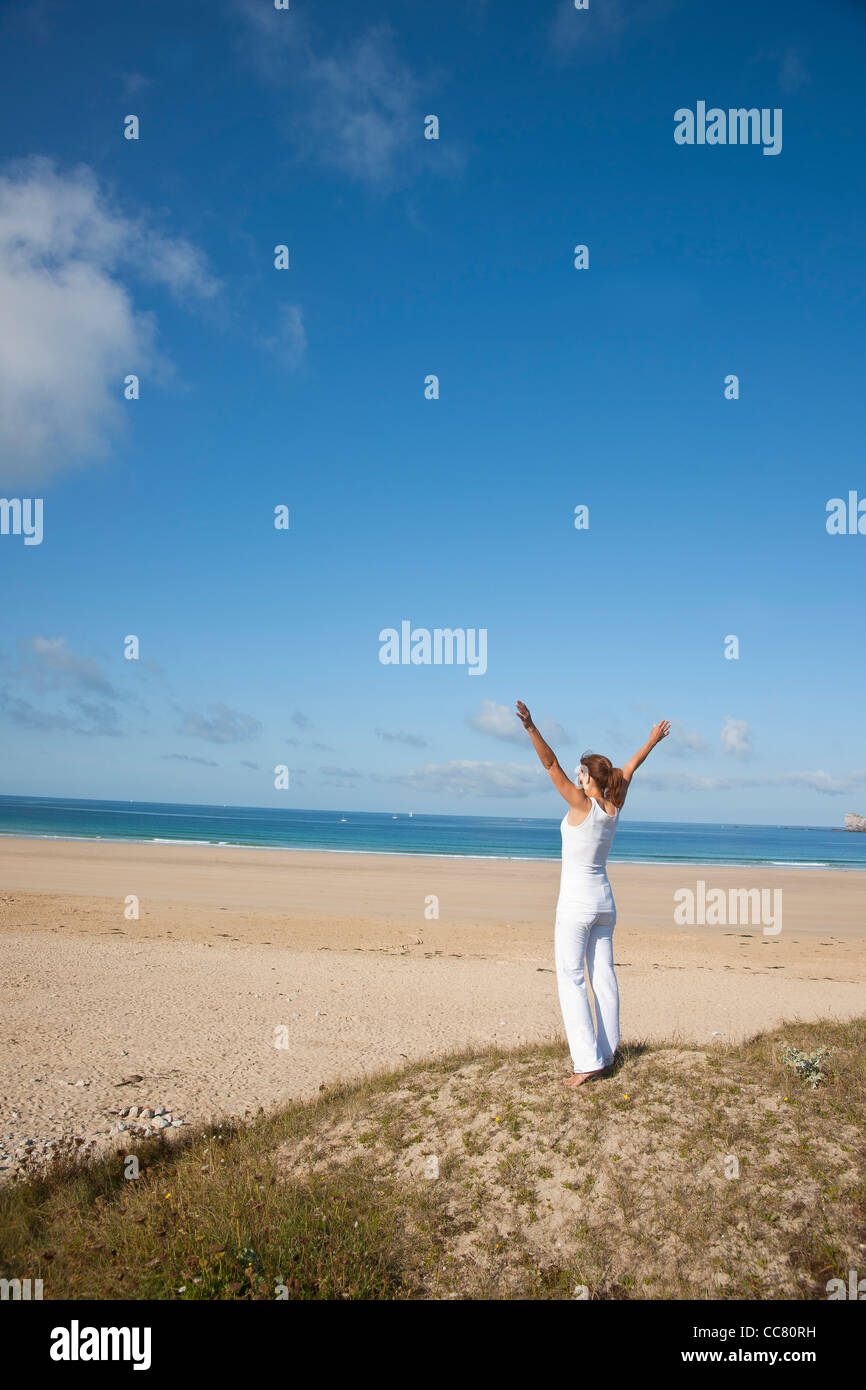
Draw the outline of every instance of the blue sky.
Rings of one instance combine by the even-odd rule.
[[[588,747],[624,762],[663,716],[675,730],[634,784],[629,810],[640,819],[838,824],[847,810],[866,811],[863,608],[865,535],[828,535],[827,501],[866,491],[862,103],[866,8],[847,2],[769,4],[573,3],[300,4],[279,12],[263,0],[166,3],[135,7],[23,4],[1,20],[0,303],[0,489],[6,498],[43,498],[43,543],[0,535],[2,791],[17,794],[517,815],[556,815],[558,802],[511,710],[523,698],[569,770]],[[676,145],[673,112],[697,105],[782,109],[783,147]],[[486,629],[487,667],[381,664],[379,633],[408,619],[416,628]],[[140,376],[140,400],[123,400],[126,374]],[[140,638],[140,661],[123,659],[126,635]],[[589,246],[589,269],[573,268],[574,245]],[[426,115],[439,116],[439,141],[423,138]],[[274,789],[274,767],[290,768],[289,790]],[[289,246],[290,269],[274,269],[276,245]],[[727,374],[739,376],[740,399],[724,399]],[[289,530],[273,528],[277,505],[290,508]],[[123,138],[127,115],[139,117],[139,140]],[[739,637],[739,660],[724,659],[727,635]],[[589,529],[574,529],[577,505],[589,507]],[[439,377],[439,399],[424,399],[428,374]]]

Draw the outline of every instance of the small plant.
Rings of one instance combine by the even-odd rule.
[[[252,1247],[246,1247],[241,1251],[240,1258],[241,1262],[244,1268],[244,1273],[248,1280],[252,1283],[255,1277],[263,1277],[265,1273],[258,1255]]]
[[[809,1082],[810,1086],[814,1089],[827,1077],[821,1066],[823,1059],[831,1054],[832,1049],[825,1047],[819,1048],[813,1054],[808,1054],[788,1046],[783,1055],[783,1063],[793,1069],[800,1078]]]

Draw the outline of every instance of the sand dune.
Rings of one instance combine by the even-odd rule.
[[[122,1107],[162,1104],[188,1122],[250,1110],[316,1092],[320,1084],[427,1057],[458,1045],[562,1038],[552,959],[553,914],[558,882],[558,864],[8,839],[0,840],[2,975],[0,1133],[6,1173],[26,1138],[42,1143],[65,1132],[106,1138]],[[611,865],[618,912],[615,948],[625,1038],[680,1038],[705,1046],[770,1028],[788,1018],[850,1017],[863,1011],[866,984],[865,877],[857,872]],[[712,887],[782,888],[785,924],[779,936],[764,936],[760,925],[686,927],[673,923],[673,893],[703,878]],[[124,916],[128,895],[139,898],[139,920]],[[438,920],[424,917],[431,896],[438,898]],[[127,1075],[142,1075],[141,1083],[117,1085]]]

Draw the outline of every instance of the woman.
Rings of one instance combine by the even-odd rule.
[[[561,824],[562,846],[562,871],[555,923],[555,962],[560,1003],[574,1071],[564,1084],[575,1087],[612,1065],[619,1040],[619,993],[614,969],[612,939],[617,914],[605,865],[631,779],[651,751],[671,731],[668,720],[655,725],[645,746],[621,769],[613,767],[608,757],[586,752],[581,759],[577,786],[565,775],[554,754],[534,725],[527,705],[517,700],[516,712],[530,736],[538,756],[569,808]],[[597,1033],[594,1027],[585,985],[585,961],[596,1005]]]

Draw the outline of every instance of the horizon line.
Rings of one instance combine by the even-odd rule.
[[[318,814],[342,814],[352,808],[340,807],[321,808],[294,806],[285,808],[238,803],[226,803],[153,801],[119,798],[71,797],[57,794],[46,796],[0,792],[0,800],[78,802],[90,805],[122,805],[161,807],[192,807],[209,810],[252,810],[270,812],[285,810]],[[649,819],[633,821],[637,824],[706,826],[724,828],[738,828],[742,827],[829,830],[844,833],[859,833],[850,831],[843,825],[785,822],[757,822],[742,820],[735,822],[673,821]],[[353,814],[413,818],[427,816],[445,816],[456,819],[512,820],[546,822],[562,819],[556,816],[518,815],[505,816],[488,813],[472,814],[434,811],[392,812],[388,810],[366,810],[355,808]]]

